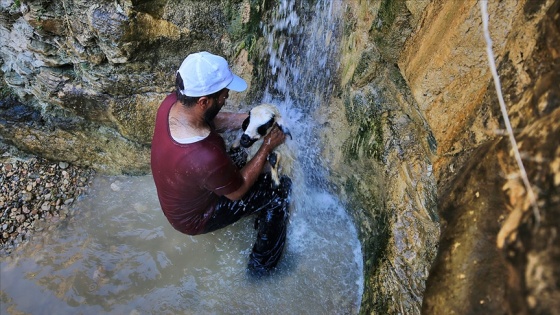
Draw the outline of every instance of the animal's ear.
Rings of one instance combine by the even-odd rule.
[[[257,130],[258,134],[262,136],[265,136],[268,132],[275,122],[275,118],[274,115],[271,119],[264,124],[258,127]]]
[[[250,120],[250,114],[249,112],[249,117],[246,118],[242,123],[242,130],[245,131],[246,131],[247,127],[249,126]]]
[[[280,127],[284,134],[289,136],[292,141],[293,139],[291,133],[288,128],[284,126],[280,126]]]

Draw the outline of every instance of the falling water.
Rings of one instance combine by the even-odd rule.
[[[314,7],[305,7],[309,4],[293,0],[285,0],[280,2],[272,22],[263,26],[264,36],[268,43],[269,64],[271,69],[271,77],[264,96],[264,101],[278,105],[291,126],[297,125],[302,129],[297,140],[299,162],[305,171],[306,185],[326,187],[324,166],[320,159],[320,149],[317,130],[321,127],[315,116],[315,110],[328,102],[336,81],[334,77],[339,65],[337,36],[339,31],[341,3],[339,0],[319,0]],[[297,16],[299,11],[303,16]]]
[[[287,143],[296,154],[297,171],[294,175],[294,193],[285,252],[276,272],[264,279],[254,279],[246,274],[246,264],[256,232],[253,228],[253,218],[244,219],[231,226],[213,233],[192,237],[181,234],[171,228],[161,212],[151,177],[97,177],[87,195],[75,204],[71,218],[14,252],[0,263],[0,313],[62,314],[358,314],[363,287],[361,250],[356,231],[348,214],[335,195],[330,193],[324,171],[327,167],[320,162],[316,131],[320,127],[314,121],[314,110],[326,100],[333,88],[331,75],[336,67],[337,1],[318,1],[315,8],[297,7],[293,1],[280,1],[272,22],[262,26],[269,45],[271,81],[263,100],[279,105],[295,138]]]

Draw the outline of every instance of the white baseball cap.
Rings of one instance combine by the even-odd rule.
[[[184,87],[180,92],[184,95],[192,97],[197,97],[209,95],[219,91],[225,88],[239,92],[244,91],[247,87],[247,83],[241,78],[230,71],[227,61],[222,57],[204,51],[188,55],[182,63],[178,71],[183,81]]]

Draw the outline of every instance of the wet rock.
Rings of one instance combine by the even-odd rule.
[[[179,2],[168,6],[159,0],[150,5],[127,3],[97,2],[78,0],[69,5],[34,2],[20,6],[25,10],[14,9],[13,1],[5,1],[1,4],[0,37],[9,39],[0,48],[3,57],[2,70],[3,81],[21,98],[30,102],[25,104],[15,102],[0,108],[0,138],[10,139],[10,144],[31,153],[55,160],[94,168],[100,172],[116,174],[145,174],[149,172],[149,147],[157,105],[173,88],[173,70],[185,56],[185,45],[194,50],[210,50],[221,51],[232,58],[239,52],[238,46],[246,40],[244,34],[231,34],[226,21],[237,20],[242,8],[222,2],[199,3],[195,1]],[[158,55],[157,62],[153,62],[153,55]],[[239,24],[238,30],[247,28]]]

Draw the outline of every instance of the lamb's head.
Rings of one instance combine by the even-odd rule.
[[[240,145],[248,149],[252,144],[268,134],[276,122],[285,134],[291,136],[289,130],[285,127],[280,113],[276,106],[269,104],[262,104],[251,109],[248,116],[242,124],[242,128],[244,132],[240,140]]]

